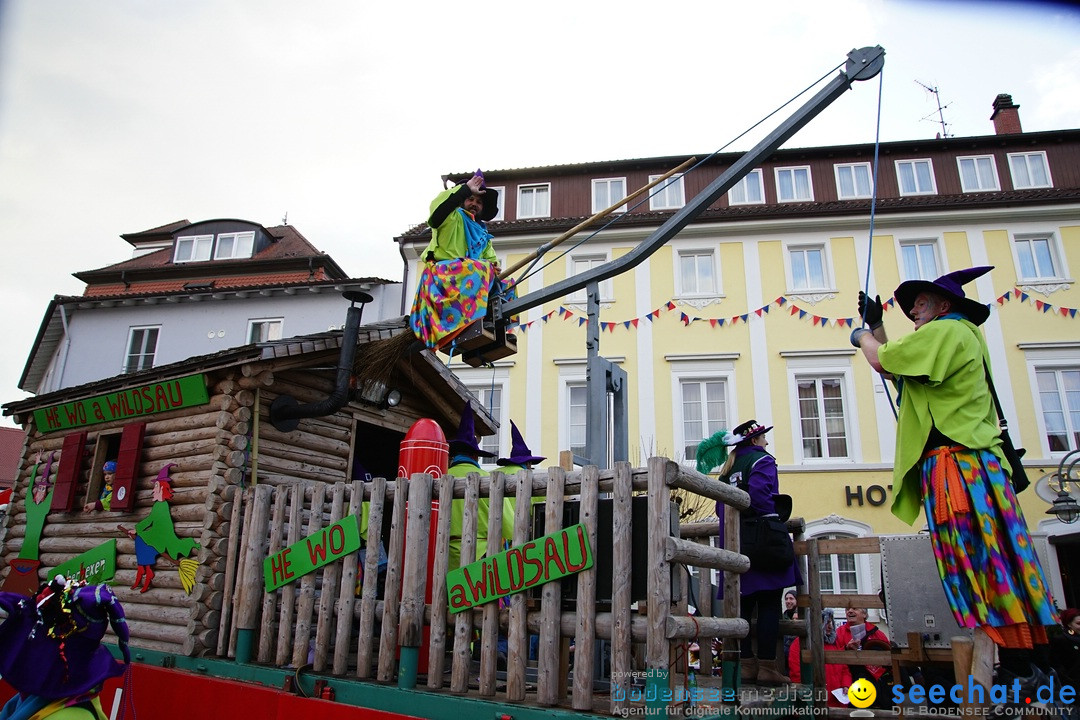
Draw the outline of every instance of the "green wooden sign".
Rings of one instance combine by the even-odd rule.
[[[59,565],[47,573],[47,580],[51,580],[56,575],[60,574],[69,579],[85,579],[88,584],[102,584],[114,578],[116,569],[116,540],[112,539],[89,550],[78,556]]]
[[[148,415],[175,409],[205,404],[209,399],[204,374],[198,374],[127,389],[114,393],[83,399],[33,411],[38,431],[49,432]]]
[[[264,564],[264,584],[267,592],[292,582],[300,577],[358,550],[362,545],[356,517],[351,515],[265,559]]]
[[[553,534],[544,536],[498,554],[450,571],[447,575],[447,589],[450,612],[455,613],[591,568],[594,563],[585,526],[578,524]]]

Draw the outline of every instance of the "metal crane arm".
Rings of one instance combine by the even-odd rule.
[[[541,289],[505,302],[496,297],[492,298],[495,323],[505,325],[509,318],[550,301],[566,296],[584,288],[591,283],[597,283],[621,274],[635,267],[676,235],[689,223],[782,145],[787,140],[851,87],[852,82],[871,79],[882,70],[885,51],[879,46],[851,50],[844,69],[833,80],[753,148],[748,151],[706,188],[627,254],[609,262]]]

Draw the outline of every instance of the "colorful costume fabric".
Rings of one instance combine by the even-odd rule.
[[[1001,646],[1030,648],[1033,642],[1046,642],[1045,626],[1056,624],[1056,616],[1023,515],[1002,463],[997,417],[985,378],[984,362],[988,354],[983,338],[972,323],[954,314],[927,323],[914,333],[881,346],[878,353],[881,368],[902,380],[894,480],[893,514],[910,523],[918,517],[918,499],[922,502],[944,591],[960,627],[981,627]],[[932,428],[943,438],[941,444],[930,440]]]
[[[465,258],[425,264],[420,278],[410,316],[410,325],[414,334],[430,348],[440,347],[451,340],[473,321],[483,318],[487,311],[489,293],[492,286],[497,280],[494,266],[488,262]]]

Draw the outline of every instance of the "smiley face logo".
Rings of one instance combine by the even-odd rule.
[[[861,678],[851,684],[848,690],[848,697],[851,704],[857,708],[868,708],[876,699],[876,688],[869,680]]]

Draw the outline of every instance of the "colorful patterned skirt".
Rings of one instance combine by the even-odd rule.
[[[500,282],[491,263],[467,258],[424,264],[410,316],[410,324],[414,334],[430,348],[441,348],[452,342],[457,335],[474,321],[482,319],[487,312],[489,293],[496,284],[506,300],[516,296],[512,288]]]
[[[1015,648],[1032,647],[1033,642],[1046,643],[1045,626],[1056,625],[1057,619],[1038,558],[1013,489],[996,456],[985,450],[973,450],[957,446],[936,448],[924,454],[921,467],[924,504],[933,550],[947,599],[959,625],[968,628],[981,627],[998,645]]]

